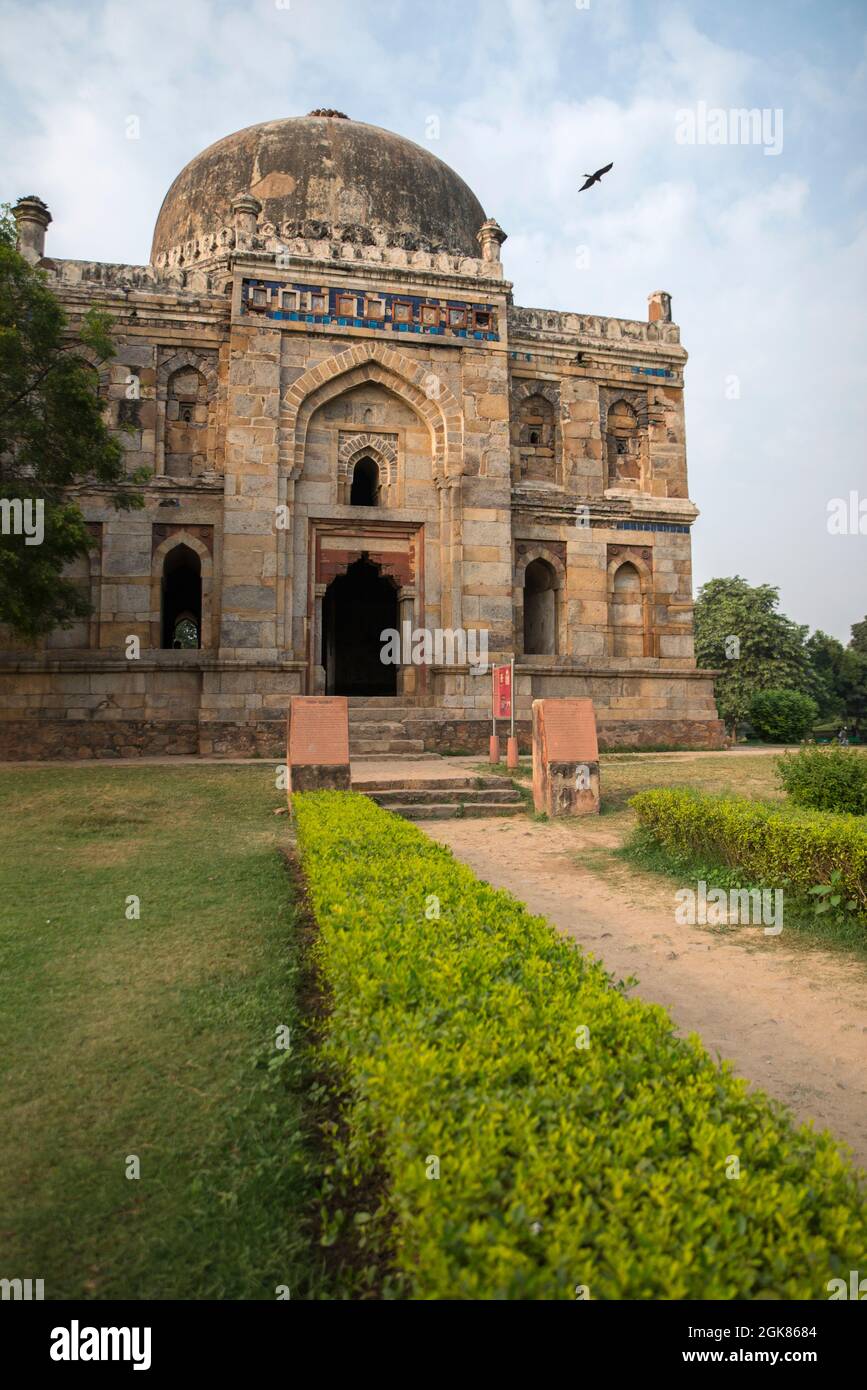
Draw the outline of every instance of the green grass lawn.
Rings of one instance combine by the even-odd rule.
[[[278,852],[288,839],[287,819],[272,816],[280,800],[270,767],[181,766],[28,768],[0,773],[4,833],[0,858],[0,1015],[3,1126],[0,1136],[0,1276],[44,1278],[46,1298],[269,1298],[284,1284],[294,1296],[316,1296],[322,1284],[310,1214],[318,1168],[303,1105],[311,1081],[296,999],[302,970],[289,880]],[[283,1024],[292,1030],[292,1052],[276,1049],[276,1029]],[[126,920],[128,896],[140,897],[141,920]],[[129,1155],[140,1158],[140,1179],[126,1177]]]
[[[655,786],[683,786],[706,792],[735,794],[763,800],[782,800],[785,796],[776,783],[775,758],[766,754],[731,753],[725,752],[708,755],[650,755],[637,752],[600,754],[601,810],[603,816],[621,817],[626,829],[636,820],[634,814],[627,806],[629,798],[639,791]],[[502,762],[492,766],[481,762],[476,765],[478,771],[511,776],[525,784],[533,777],[530,760],[524,759],[517,770],[511,770]]]
[[[771,755],[721,752],[717,754],[694,756],[649,756],[633,753],[600,755],[600,770],[602,785],[602,811],[604,815],[624,813],[633,823],[635,814],[626,806],[629,798],[644,789],[658,786],[691,788],[705,793],[737,795],[756,800],[782,801],[785,795],[776,783],[775,757]]]

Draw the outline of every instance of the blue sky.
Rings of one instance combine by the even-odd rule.
[[[143,263],[162,196],[180,167],[205,145],[247,124],[328,106],[407,135],[454,166],[510,235],[502,253],[517,303],[642,318],[650,290],[668,289],[686,349],[689,488],[702,513],[695,529],[695,582],[733,573],[778,585],[789,616],[847,639],[850,624],[867,614],[867,535],[827,533],[827,503],[852,491],[867,500],[867,141],[867,5],[784,0],[678,4],[633,0],[372,0],[0,0],[0,199],[37,192],[53,210],[48,249],[54,255]],[[680,114],[701,104],[727,112],[744,107],[782,111],[782,149],[771,156],[757,143],[683,144],[675,138]],[[581,173],[614,159],[616,167],[601,186],[577,197]],[[139,117],[140,139],[126,139],[128,116]]]

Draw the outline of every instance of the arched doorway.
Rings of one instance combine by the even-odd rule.
[[[202,594],[201,559],[191,548],[182,543],[169,550],[164,559],[161,589],[161,648],[168,649],[186,647],[197,647],[201,646]]]
[[[378,566],[363,555],[328,585],[323,602],[323,633],[322,664],[325,670],[327,694],[354,695],[395,695],[397,688],[397,665],[383,663],[381,659],[383,644],[380,634],[387,628],[398,629],[398,599],[395,585],[381,574]]]
[[[536,558],[527,565],[524,577],[524,654],[555,654],[557,649],[557,607],[556,576],[552,566],[544,560]]]

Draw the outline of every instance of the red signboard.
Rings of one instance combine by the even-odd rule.
[[[504,665],[492,667],[493,685],[493,699],[494,717],[498,719],[507,719],[511,717],[512,707],[512,693],[511,666]]]

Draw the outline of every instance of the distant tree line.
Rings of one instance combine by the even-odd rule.
[[[779,588],[769,585],[752,586],[740,576],[712,579],[700,588],[695,607],[695,647],[698,666],[721,670],[715,684],[718,713],[732,733],[745,723],[770,720],[777,733],[785,726],[790,738],[799,724],[808,733],[814,724],[843,726],[857,739],[867,732],[867,617],[853,624],[848,645],[818,629],[810,635],[808,626],[795,623],[779,610]]]

